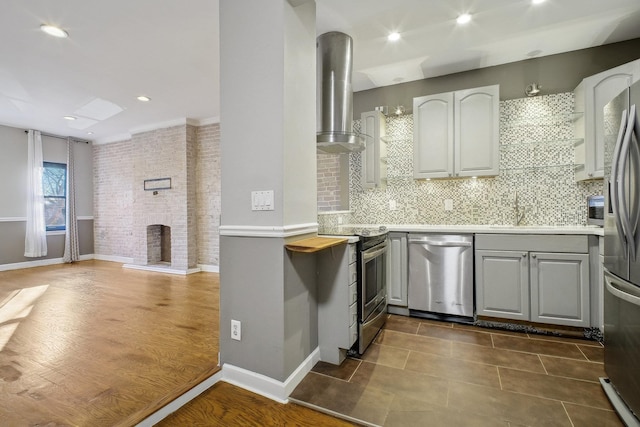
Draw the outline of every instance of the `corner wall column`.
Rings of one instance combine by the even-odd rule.
[[[317,231],[315,120],[316,75],[315,28],[315,0],[222,0],[220,7],[222,211],[220,233],[220,340],[221,362],[283,382],[317,349],[317,313],[315,271],[315,257],[289,254],[284,248],[285,242]],[[274,190],[273,210],[253,211],[251,205],[251,191]],[[231,319],[241,321],[242,341],[231,340]]]

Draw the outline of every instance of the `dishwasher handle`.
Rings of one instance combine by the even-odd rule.
[[[435,241],[426,239],[416,238],[409,238],[409,243],[416,243],[434,246],[443,247],[471,247],[473,242],[449,241]]]

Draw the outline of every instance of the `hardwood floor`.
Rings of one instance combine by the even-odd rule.
[[[219,324],[219,278],[217,274],[203,273],[181,276],[125,269],[120,264],[100,261],[85,261],[79,263],[0,272],[0,426],[58,425],[99,426],[134,425],[166,403],[217,371]]]
[[[315,426],[332,427],[353,426],[353,424],[293,403],[282,404],[224,382],[218,382],[214,386],[186,405],[157,424],[157,427],[192,426],[230,427],[261,426]]]

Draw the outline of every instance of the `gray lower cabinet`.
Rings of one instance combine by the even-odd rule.
[[[590,303],[589,254],[543,253],[530,253],[531,305],[531,321],[581,327],[590,327]]]
[[[335,246],[321,251],[317,253],[318,285],[317,295],[318,301],[318,344],[322,361],[338,365],[345,359],[347,350],[354,344],[358,336],[357,309],[357,254],[355,244]]]
[[[530,236],[526,239],[509,236],[496,236],[476,235],[476,310],[478,315],[483,316],[580,327],[589,327],[591,323],[590,270],[588,247],[586,237],[562,236]],[[545,252],[545,248],[558,250],[563,247],[577,252]],[[520,250],[496,250],[501,247]]]
[[[389,233],[389,237],[387,259],[387,301],[389,305],[404,307],[408,307],[408,269],[407,246],[407,233]]]
[[[476,250],[476,310],[478,315],[520,320],[529,320],[530,316],[529,307],[529,260],[527,252],[509,251]]]

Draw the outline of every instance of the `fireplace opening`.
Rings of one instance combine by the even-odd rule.
[[[155,224],[147,226],[147,264],[151,265],[156,264],[171,265],[171,227],[159,224]]]

